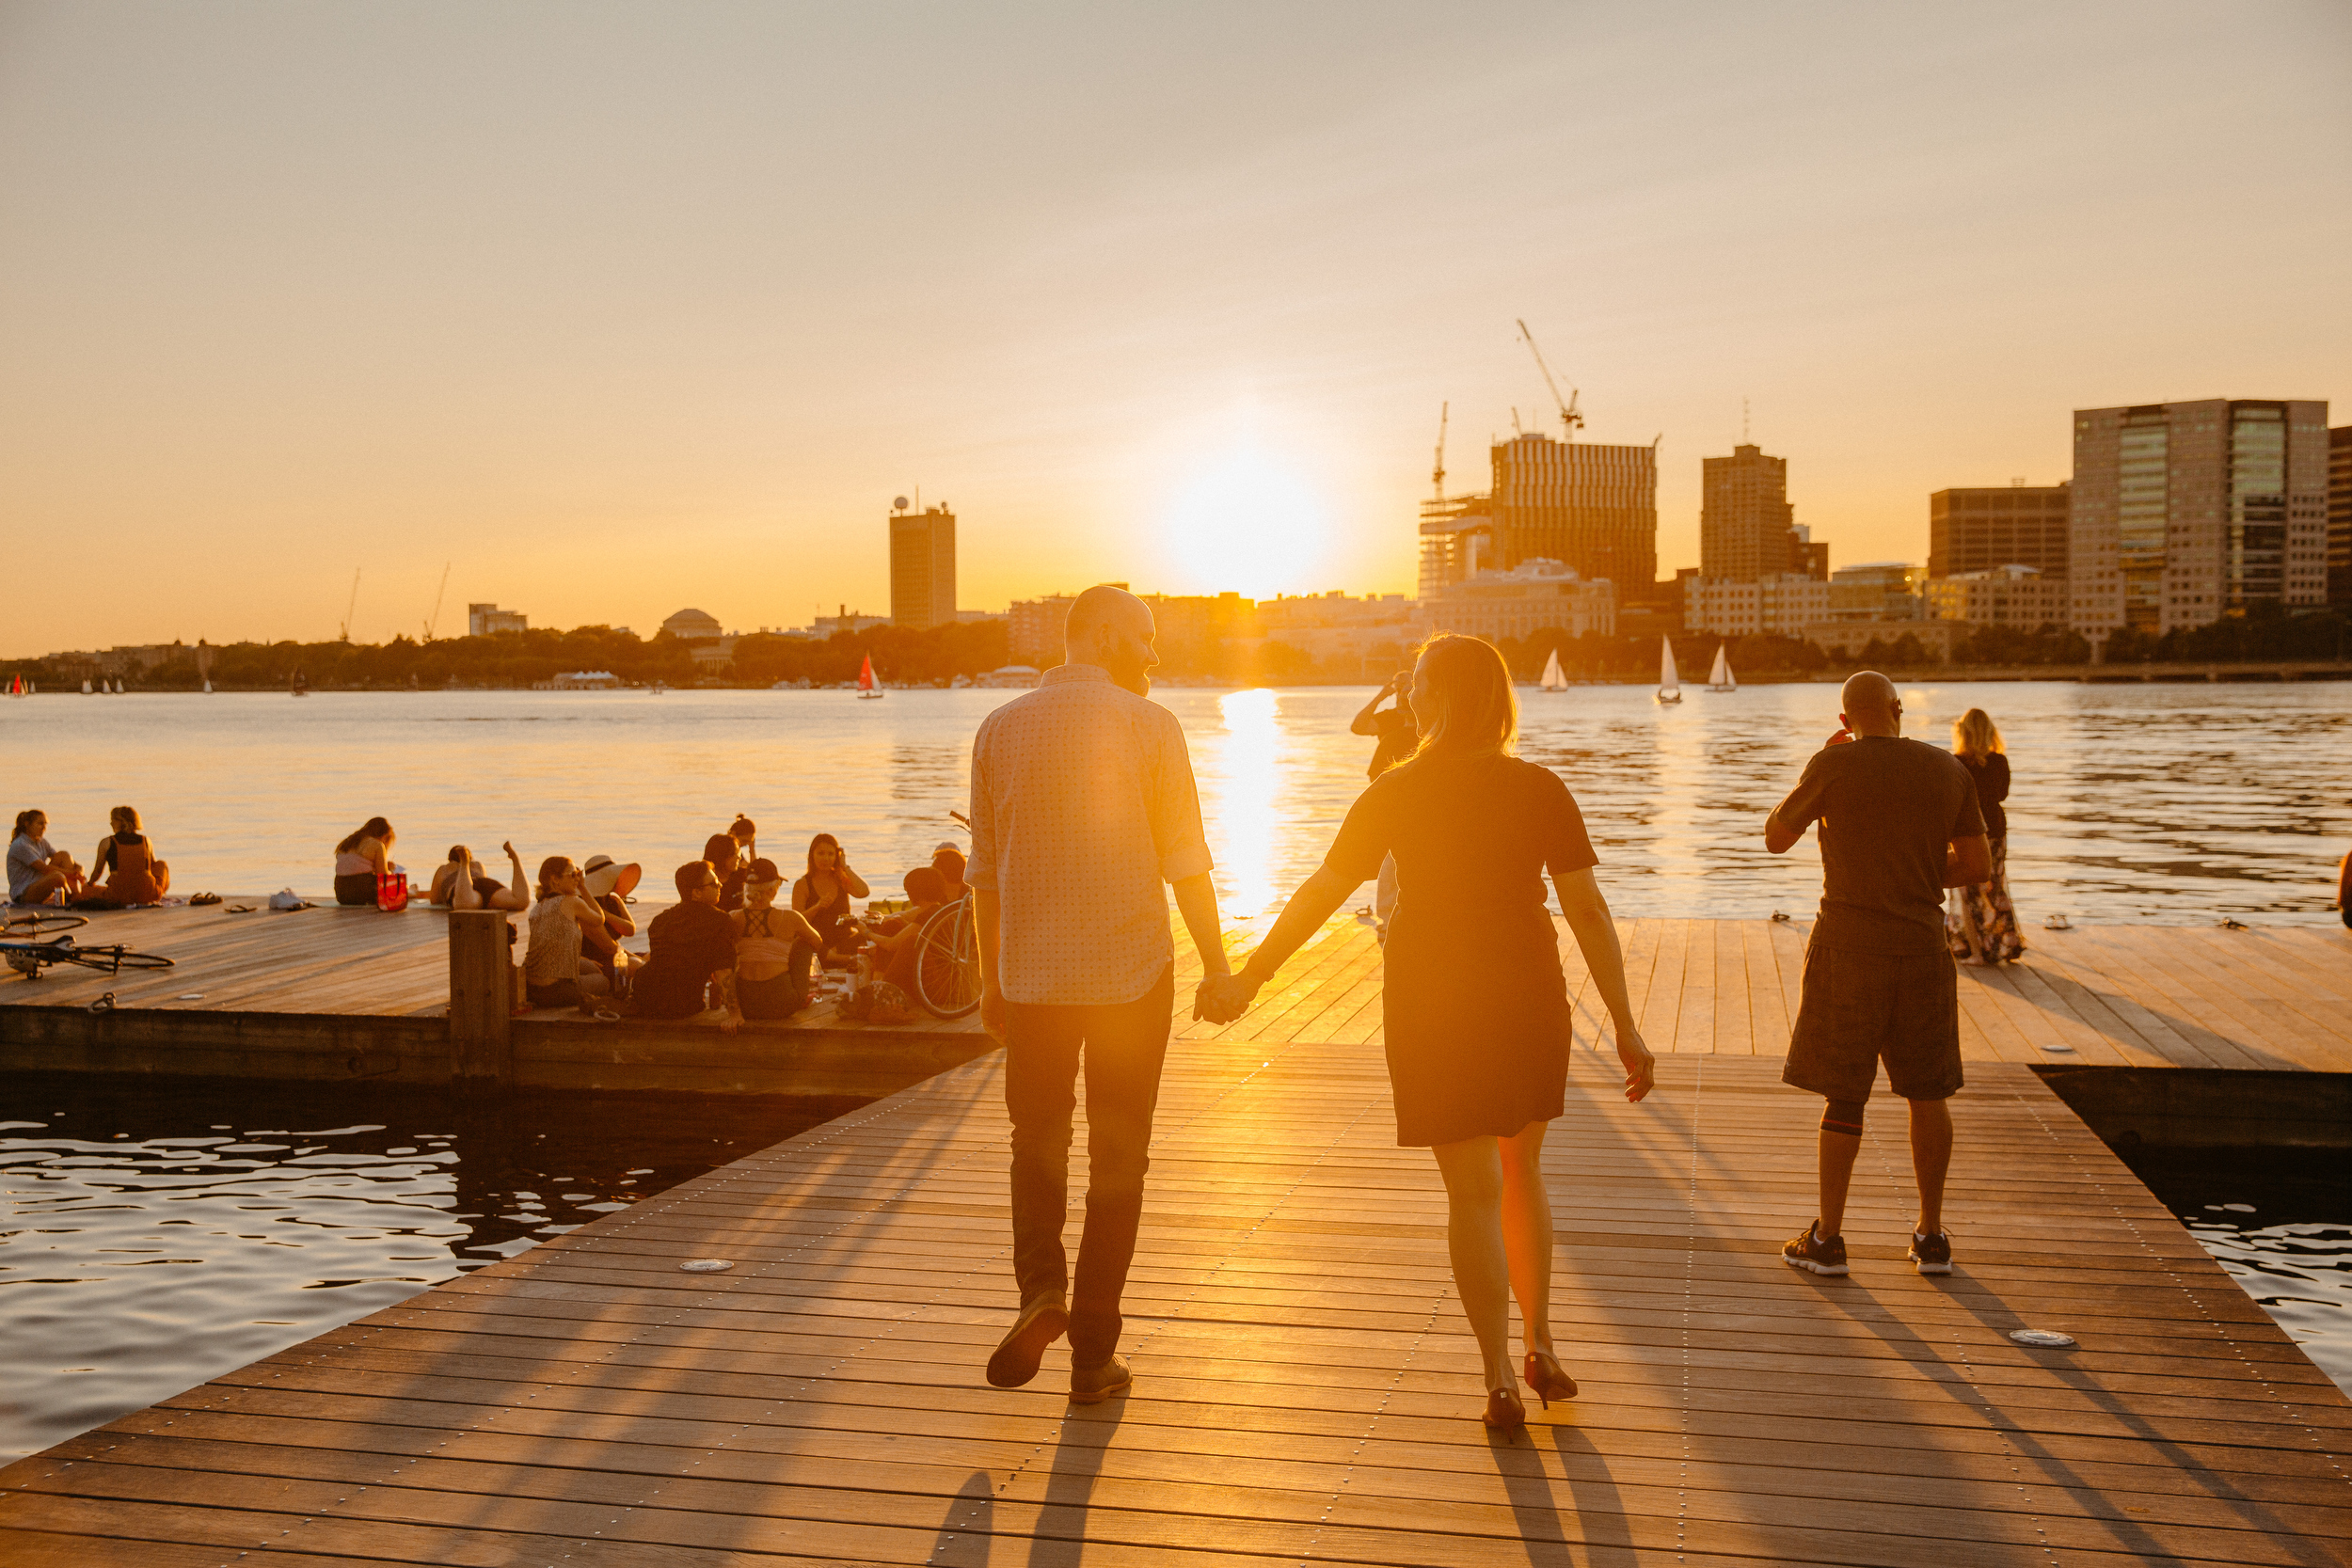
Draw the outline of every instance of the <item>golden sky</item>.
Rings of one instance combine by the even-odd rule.
[[[1923,556],[1931,490],[2067,476],[2070,408],[2209,396],[2328,398],[2352,422],[2352,8],[2338,0],[1979,5],[1191,4],[1184,5],[133,4],[0,4],[0,521],[11,561],[0,656],[150,640],[333,637],[359,567],[357,640],[419,631],[451,562],[445,632],[475,599],[523,609],[537,625],[655,625],[691,604],[735,626],[804,625],[819,606],[887,610],[884,515],[895,494],[958,511],[963,604],[977,609],[1107,578],[1173,592],[1408,591],[1439,403],[1451,401],[1450,489],[1483,489],[1489,436],[1556,423],[1512,320],[1525,316],[1601,441],[1661,441],[1660,568],[1695,563],[1698,463],[1739,439],[1741,402],[1835,563]]]

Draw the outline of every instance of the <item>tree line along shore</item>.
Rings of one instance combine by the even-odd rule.
[[[879,679],[891,686],[942,686],[975,680],[1015,661],[1004,622],[974,622],[917,630],[882,626],[814,640],[762,633],[736,637],[724,666],[696,661],[696,642],[595,626],[420,641],[402,636],[386,642],[237,642],[211,647],[209,679],[220,690],[284,689],[299,678],[317,690],[530,687],[576,672],[602,671],[631,686],[765,688],[780,683],[825,686],[852,682],[869,657]],[[1860,645],[1839,654],[1788,636],[1680,633],[1673,638],[1678,662],[1689,676],[1704,671],[1722,644],[1740,679],[1803,679],[1875,667],[1930,677],[1941,670],[2073,671],[2095,662],[2090,643],[2067,628],[1976,627],[1954,639],[1943,658],[1905,623],[1889,621]],[[2245,615],[2159,637],[2127,630],[2108,638],[2099,662],[2109,667],[2344,661],[2352,657],[2352,622],[2338,609],[2293,615],[2265,604]],[[1323,657],[1276,641],[1218,639],[1161,643],[1162,679],[1224,685],[1378,684],[1405,661],[1410,650],[1403,641]],[[1655,681],[1660,658],[1656,635],[1570,635],[1549,628],[1498,643],[1516,677],[1533,681],[1556,651],[1565,676],[1576,681]],[[18,676],[48,692],[78,690],[83,680],[103,675],[135,690],[199,690],[206,679],[194,646],[143,669],[136,662],[103,669],[82,655],[0,662],[0,689]]]

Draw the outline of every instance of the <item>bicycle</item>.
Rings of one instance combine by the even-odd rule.
[[[8,915],[0,925],[0,934],[12,935],[55,933],[80,927],[88,924],[87,917],[49,909],[34,909]]]
[[[980,964],[970,893],[963,897],[943,906],[925,921],[918,936],[914,975],[915,1001],[943,1021],[965,1017],[978,1008],[982,990]],[[962,813],[951,810],[948,815],[968,832],[971,824]]]
[[[66,964],[111,974],[131,971],[157,971],[175,967],[175,960],[167,957],[135,952],[120,944],[81,946],[63,935],[42,942],[0,942],[0,958],[5,958],[7,967],[29,979],[40,979],[44,969],[56,965]]]

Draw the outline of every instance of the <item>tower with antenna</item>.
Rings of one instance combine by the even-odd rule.
[[[1445,477],[1444,457],[1447,426],[1450,410],[1450,403],[1441,403],[1440,425],[1436,446],[1433,471],[1433,499],[1441,504],[1444,500],[1444,481]]]

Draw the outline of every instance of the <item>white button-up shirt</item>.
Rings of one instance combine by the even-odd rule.
[[[1177,720],[1167,708],[1114,685],[1102,666],[1067,663],[1045,673],[1038,689],[997,708],[978,727],[972,758],[970,886],[997,893],[1000,911],[999,987],[1009,1001],[1026,1004],[1102,1005],[1132,1002],[1144,994],[1174,958],[1164,884],[1212,869],[1187,747]]]

